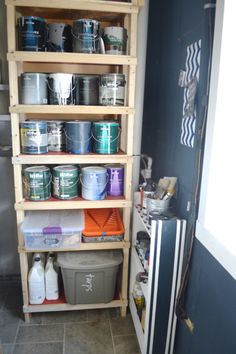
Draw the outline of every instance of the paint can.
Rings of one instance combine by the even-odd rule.
[[[23,185],[24,195],[25,199],[35,201],[48,200],[51,196],[51,173],[49,168],[45,166],[31,166],[33,167],[28,167],[24,169],[23,174]]]
[[[78,197],[78,169],[76,166],[70,165],[65,165],[61,166],[57,166],[53,168],[53,196],[58,199],[62,199],[67,200],[72,199]]]
[[[107,172],[106,168],[98,166],[91,166],[87,167],[83,167],[81,170],[81,178],[82,194],[82,198],[86,199],[87,200],[102,200],[106,197],[107,177]]]
[[[57,52],[72,52],[72,29],[70,25],[63,23],[52,23],[48,24],[48,40],[47,47],[48,51]]]
[[[91,75],[75,75],[75,104],[78,105],[98,105],[99,103],[99,76]]]
[[[49,104],[56,105],[70,105],[74,103],[73,96],[74,85],[73,84],[73,74],[65,73],[51,73],[53,74],[49,74],[48,78],[49,98]]]
[[[48,152],[48,146],[47,127],[47,123],[44,121],[26,121],[21,123],[20,122],[21,144],[21,152],[24,154],[44,154]]]
[[[127,42],[127,31],[125,28],[121,27],[112,26],[110,27],[105,27],[103,30],[103,39],[105,48],[105,52],[106,54],[119,55],[124,55],[126,54]]]
[[[26,51],[46,51],[47,31],[47,26],[45,18],[30,16],[26,16],[18,18],[17,23],[19,50]]]
[[[104,166],[107,170],[108,178],[107,190],[107,194],[111,196],[122,196],[124,193],[124,166],[117,164],[111,165],[113,164],[108,164]]]
[[[99,88],[99,104],[104,105],[118,106],[122,106],[124,105],[125,97],[125,86],[126,82],[125,79],[125,75],[121,74],[117,74],[113,73],[115,74],[109,74],[101,75],[100,79]]]
[[[22,104],[37,105],[41,105],[48,104],[48,100],[47,79],[47,74],[41,73],[24,73],[22,74],[21,75],[21,100]]]
[[[91,150],[91,122],[89,121],[70,121],[72,122],[65,122],[65,127],[66,151],[70,153],[77,154],[86,154],[90,152]]]
[[[99,52],[100,38],[100,22],[90,19],[78,19],[73,22],[73,27],[72,31],[73,35],[73,52],[86,53],[97,53]]]
[[[65,123],[62,121],[48,121],[47,123],[48,143],[48,151],[51,151],[60,152],[65,150],[65,138],[64,129]]]
[[[113,154],[118,152],[119,150],[119,140],[120,130],[119,125],[117,122],[109,121],[103,121],[99,122],[95,122],[94,121],[92,130],[93,144],[93,149],[95,153],[102,154]]]

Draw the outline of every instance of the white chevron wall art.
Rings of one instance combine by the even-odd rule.
[[[181,144],[193,148],[195,135],[197,114],[195,104],[195,100],[199,78],[200,69],[201,47],[201,39],[187,46],[187,53],[185,65],[185,83],[184,87],[183,108],[183,112],[181,128]]]

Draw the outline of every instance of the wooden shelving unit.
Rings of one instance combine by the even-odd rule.
[[[31,312],[74,310],[92,308],[121,307],[121,315],[125,316],[128,303],[128,273],[130,238],[130,220],[132,204],[131,188],[133,152],[133,134],[135,103],[135,83],[137,59],[136,52],[137,17],[140,8],[143,4],[143,0],[132,0],[128,3],[112,1],[86,0],[49,0],[6,0],[7,12],[8,45],[9,83],[13,154],[12,161],[14,169],[15,193],[15,203],[18,231],[18,248],[20,260],[23,294],[23,310],[27,322]],[[28,257],[29,251],[24,249],[24,240],[19,228],[24,219],[24,212],[30,210],[47,210],[80,209],[85,208],[118,208],[123,209],[123,221],[125,228],[124,241],[118,242],[87,244],[81,244],[77,251],[105,249],[122,249],[123,255],[122,277],[119,298],[108,304],[74,305],[63,303],[49,303],[35,306],[29,305],[27,277],[29,269]],[[85,164],[122,163],[125,167],[125,181],[124,196],[119,198],[109,198],[99,201],[87,201],[79,198],[69,201],[64,201],[53,199],[42,202],[32,202],[24,200],[22,188],[22,166],[30,164],[34,165],[47,164]],[[129,32],[128,55],[84,54],[74,53],[32,52],[18,51],[16,43],[16,21],[19,16],[41,16],[52,22],[58,21],[70,23],[79,18],[91,18],[99,20],[103,26],[114,25],[124,26]],[[126,92],[126,105],[121,107],[111,106],[87,106],[25,105],[20,103],[19,98],[18,77],[23,72],[57,72],[99,74],[114,72],[124,73],[127,79]],[[78,155],[73,155],[65,153],[50,153],[43,155],[27,155],[21,154],[20,143],[20,122],[28,118],[33,119],[52,120],[62,116],[64,120],[82,119],[101,120],[108,116],[113,117],[121,123],[120,152],[114,155],[100,155],[96,154]],[[55,251],[69,251],[66,249],[55,249]]]

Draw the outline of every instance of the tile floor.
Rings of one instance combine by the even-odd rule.
[[[12,281],[0,281],[0,354],[102,354],[139,354],[139,348],[132,321],[129,313],[125,318],[121,318],[119,309],[112,309],[81,311],[74,311],[50,313],[40,313],[32,315],[30,324],[26,324],[23,319],[22,310],[22,299],[20,282],[16,280]]]

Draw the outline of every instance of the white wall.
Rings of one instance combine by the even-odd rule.
[[[204,161],[199,213],[196,231],[196,236],[202,243],[236,280],[236,217],[235,213],[236,193],[236,108],[236,42],[235,38],[236,28],[236,0],[217,0],[215,31],[213,50],[213,59],[209,103]]]

